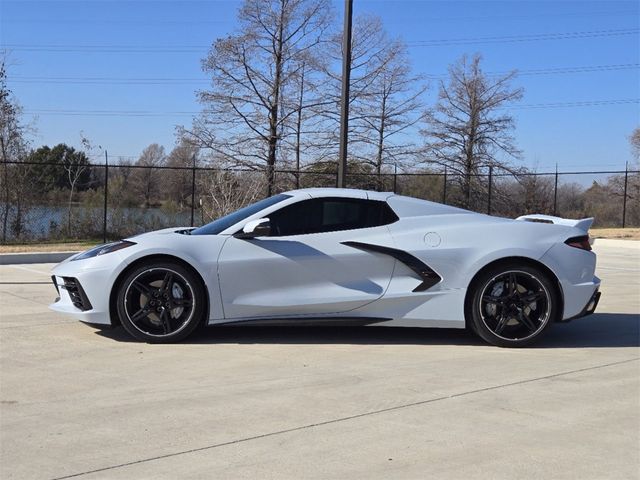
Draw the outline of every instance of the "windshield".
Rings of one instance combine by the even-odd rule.
[[[251,216],[260,211],[285,200],[292,197],[283,193],[278,195],[272,196],[250,205],[218,219],[201,227],[195,229],[190,232],[191,235],[211,235],[218,234],[237,223]]]

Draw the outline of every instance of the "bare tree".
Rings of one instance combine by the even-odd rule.
[[[237,172],[221,169],[219,170],[207,170],[203,175],[199,188],[203,193],[201,197],[203,221],[219,218],[260,199],[264,190],[265,177],[257,172],[249,172],[245,171]]]
[[[631,146],[632,154],[636,161],[640,161],[640,127],[636,127],[633,131],[629,138]]]
[[[510,131],[514,128],[514,118],[504,108],[523,97],[523,89],[510,86],[517,72],[498,77],[488,77],[481,69],[481,56],[477,54],[470,59],[465,55],[449,69],[449,79],[440,83],[438,101],[434,109],[428,111],[425,117],[428,127],[422,131],[427,140],[425,151],[428,161],[447,167],[449,171],[454,173],[462,194],[462,203],[467,208],[471,203],[472,182],[475,175],[486,174],[489,167],[499,170],[514,172],[515,168],[510,165],[510,160],[521,156]]]
[[[363,92],[360,101],[355,104],[356,123],[361,125],[358,136],[354,140],[362,142],[364,146],[364,156],[363,161],[372,165],[380,183],[383,164],[405,165],[418,149],[413,140],[414,127],[424,118],[422,112],[424,108],[422,97],[427,88],[420,76],[412,74],[405,44],[397,39],[389,43],[378,67],[379,71],[367,91]]]
[[[3,55],[0,59],[0,151],[2,166],[1,185],[2,195],[2,208],[1,212],[2,230],[2,241],[6,243],[11,224],[10,219],[13,211],[14,220],[13,225],[14,232],[18,234],[22,231],[22,208],[24,200],[24,194],[27,189],[27,183],[28,169],[14,164],[25,158],[28,152],[28,143],[26,139],[29,128],[20,122],[21,109],[8,87],[7,81],[6,59]]]
[[[275,177],[275,167],[283,132],[283,126],[299,110],[293,107],[294,102],[286,101],[283,97],[286,87],[297,78],[304,58],[320,45],[331,18],[332,7],[329,0],[244,0],[238,16],[240,27],[236,33],[215,42],[209,54],[203,61],[203,70],[212,76],[212,89],[199,93],[199,98],[205,109],[187,134],[198,146],[209,149],[226,164],[266,170],[267,194],[272,194]]]
[[[72,148],[64,149],[64,152],[60,162],[66,174],[69,186],[69,192],[67,206],[68,210],[67,221],[67,233],[71,238],[72,234],[72,208],[73,196],[78,182],[87,168],[88,168],[86,156],[83,152],[77,152]],[[82,140],[83,145],[88,146],[91,144],[84,138]]]
[[[144,167],[139,169],[136,173],[139,185],[143,198],[145,207],[150,207],[157,188],[156,175],[157,173],[154,167],[158,167],[164,165],[166,158],[164,147],[154,143],[145,148],[136,163],[137,166]]]
[[[181,138],[178,144],[172,150],[169,154],[166,161],[166,166],[176,168],[168,171],[166,186],[166,195],[173,201],[177,203],[179,207],[190,205],[191,199],[191,192],[194,187],[193,182],[193,177],[194,173],[192,169],[198,166],[200,160],[198,156],[198,148],[194,145],[188,142],[185,138]]]
[[[360,161],[364,156],[358,154],[358,140],[363,134],[362,130],[363,126],[360,116],[359,105],[370,91],[383,70],[389,58],[388,50],[392,47],[384,30],[381,19],[374,15],[359,15],[354,20],[352,39],[352,59],[350,77],[350,91],[349,102],[350,106],[349,125],[349,157]],[[329,158],[333,159],[337,158],[339,140],[342,73],[340,67],[343,53],[342,48],[342,32],[338,32],[332,36],[328,50],[329,60],[325,65],[325,74],[327,78],[326,91],[325,95],[328,102],[318,108],[318,112],[326,121],[325,129],[320,136],[319,141],[327,149],[321,159]]]

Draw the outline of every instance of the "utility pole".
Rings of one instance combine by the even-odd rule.
[[[344,188],[346,184],[348,140],[349,93],[350,85],[351,61],[352,33],[352,24],[353,0],[345,0],[344,22],[342,51],[343,55],[342,73],[341,112],[340,137],[337,185],[340,188]]]
[[[109,177],[108,168],[109,166],[108,161],[108,154],[106,148],[104,152],[105,156],[105,176],[104,180],[103,217],[103,243],[107,242],[107,220],[108,198],[108,175]]]

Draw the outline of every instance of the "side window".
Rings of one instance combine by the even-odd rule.
[[[283,236],[296,235],[367,228],[390,224],[399,219],[385,202],[361,199],[333,198],[323,198],[306,200],[286,207],[270,215],[272,236]]]

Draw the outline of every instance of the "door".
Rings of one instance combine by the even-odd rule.
[[[221,251],[218,268],[225,319],[294,316],[307,316],[345,313],[376,300],[382,296],[390,282],[395,260],[390,256],[344,245],[343,242],[355,241],[377,245],[392,245],[391,236],[386,225],[397,219],[386,203],[361,199],[337,198],[305,199],[270,214],[271,236],[249,239],[229,238]]]

